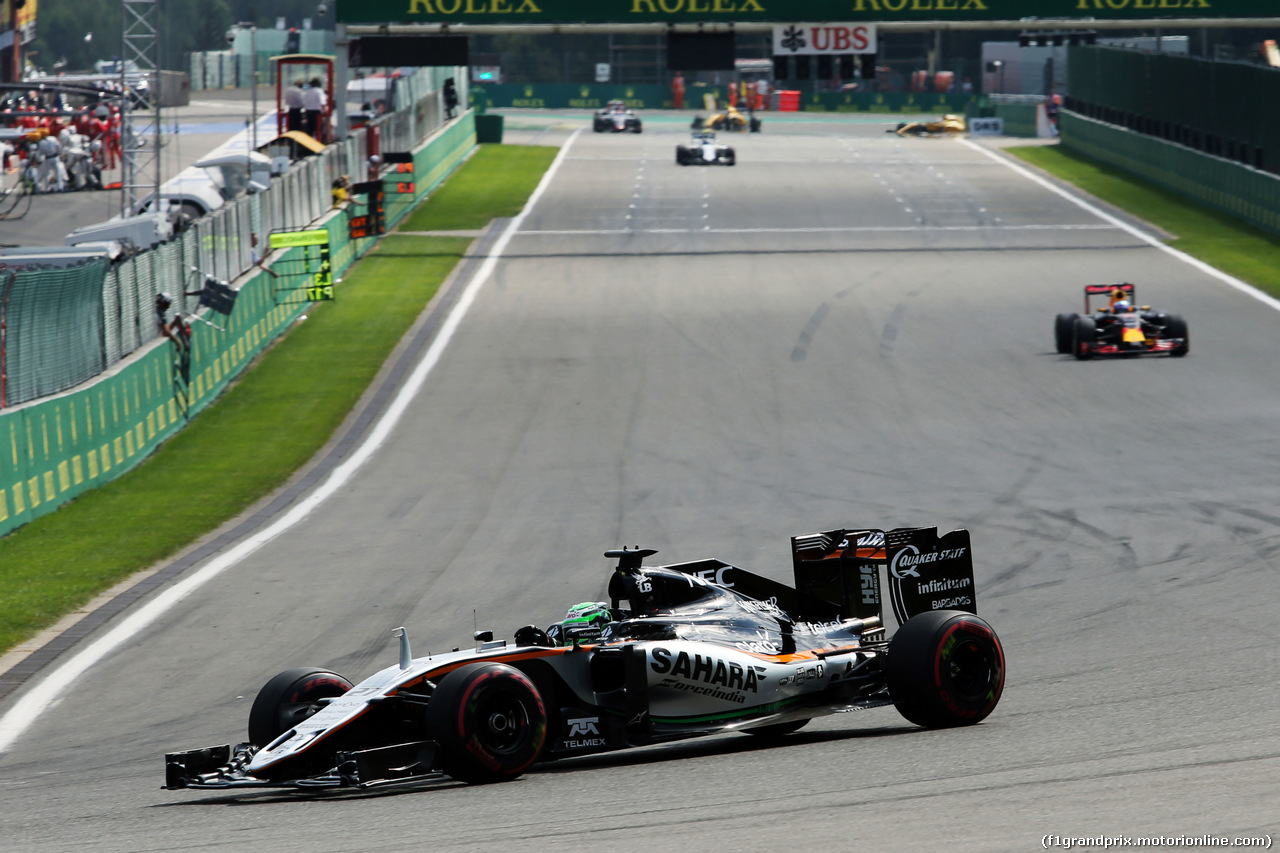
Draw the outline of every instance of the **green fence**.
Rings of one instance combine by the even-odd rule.
[[[1205,205],[1222,211],[1274,234],[1280,234],[1280,177],[1221,158],[1207,155],[1193,149],[1082,116],[1070,111],[1062,111],[1059,122],[1062,146],[1125,171]]]
[[[623,100],[633,109],[673,109],[672,93],[668,87],[653,85],[485,84],[472,86],[470,92],[471,104],[478,110],[509,108],[594,110],[603,108],[611,100]],[[863,113],[963,113],[975,99],[974,95],[897,92],[802,93],[799,102],[800,111]],[[704,96],[711,95],[723,103],[727,102],[727,87],[690,86],[685,93],[684,109],[698,111],[705,108]]]
[[[1038,116],[1038,105],[1033,103],[1019,103],[1017,104],[996,104],[993,108],[994,115],[1003,120],[1003,134],[1010,137],[1033,138],[1038,136],[1037,120]]]
[[[109,261],[103,258],[64,269],[22,271],[0,274],[0,328],[4,329],[0,353],[0,405],[11,399],[25,400],[57,393],[87,380],[105,369],[103,310],[103,285]]]
[[[277,304],[273,276],[260,271],[243,282],[230,318],[213,315],[225,332],[197,322],[193,327],[189,366],[184,377],[177,347],[165,340],[88,387],[0,413],[0,535],[53,510],[84,491],[108,481],[131,468],[183,425],[186,419],[209,404],[245,366],[305,310],[309,302]],[[468,112],[415,151],[414,172],[403,177],[413,181],[415,192],[389,195],[385,206],[388,223],[395,224],[462,162],[475,145],[474,117]],[[348,210],[331,211],[316,227],[329,230],[335,279],[373,243],[375,238],[348,239]]]
[[[579,109],[594,111],[605,107],[610,100],[623,100],[633,109],[671,108],[673,102],[671,88],[657,85],[619,85],[607,84],[585,85],[561,84],[472,84],[469,90],[470,105],[481,111],[492,108]]]
[[[122,368],[81,390],[0,414],[0,535],[57,507],[73,497],[128,470],[177,429],[189,415],[207,405],[232,377],[307,306],[301,305],[276,306],[268,276],[262,274],[244,284],[224,333],[199,323],[193,328],[188,383],[176,372],[177,348],[167,341],[145,352]]]
[[[1069,47],[1067,107],[1080,114],[1272,172],[1280,172],[1280,113],[1269,106],[1280,101],[1280,69],[1248,64],[1215,61],[1094,46]]]

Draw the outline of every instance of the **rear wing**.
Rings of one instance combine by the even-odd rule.
[[[795,588],[802,598],[819,599],[837,606],[842,619],[882,617],[881,565],[886,567],[889,601],[899,626],[915,615],[945,608],[977,613],[969,532],[959,528],[939,537],[935,528],[901,528],[889,531],[847,529],[792,537],[792,548]]]
[[[1116,284],[1098,284],[1084,285],[1084,314],[1092,314],[1091,303],[1091,297],[1104,296],[1109,299],[1108,310],[1112,307],[1116,301],[1122,298],[1134,302],[1136,290],[1134,283],[1120,283]]]

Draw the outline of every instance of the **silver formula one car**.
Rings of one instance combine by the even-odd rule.
[[[1002,695],[1004,651],[992,627],[976,615],[968,531],[926,529],[838,530],[792,538],[794,588],[715,559],[659,567],[642,564],[655,551],[639,549],[606,552],[617,564],[608,585],[611,601],[580,605],[548,630],[526,625],[509,642],[478,631],[473,648],[414,658],[404,628],[398,629],[399,661],[356,684],[316,666],[288,670],[267,681],[250,710],[247,743],[167,754],[165,788],[380,786],[448,776],[471,784],[515,779],[539,760],[594,753],[723,732],[775,737],[794,732],[814,717],[892,704],[909,722],[932,728],[977,724],[991,713]],[[882,572],[899,628],[888,640],[881,620]]]
[[[717,143],[715,133],[708,131],[694,132],[689,145],[678,145],[676,149],[676,162],[680,165],[711,165],[720,164],[732,166],[736,163],[736,154],[732,147]]]

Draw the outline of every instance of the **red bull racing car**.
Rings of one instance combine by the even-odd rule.
[[[1132,283],[1086,285],[1084,289],[1084,314],[1067,313],[1056,315],[1054,328],[1057,353],[1074,355],[1078,359],[1085,360],[1098,356],[1119,356],[1159,354],[1181,357],[1189,353],[1189,335],[1186,321],[1179,315],[1153,311],[1150,306],[1134,304],[1136,289]],[[1108,305],[1092,310],[1091,299],[1109,299]]]
[[[414,658],[405,629],[398,628],[399,661],[357,683],[320,667],[291,668],[266,682],[249,713],[247,742],[166,754],[165,788],[312,787],[370,787],[448,777],[472,784],[514,779],[538,762],[730,731],[775,738],[795,731],[817,716],[891,705],[909,722],[932,729],[975,724],[988,717],[1001,697],[1005,668],[1003,647],[990,625],[977,616],[968,530],[894,529],[843,529],[792,538],[793,587],[714,559],[664,566],[643,564],[655,551],[636,548],[606,552],[616,563],[608,584],[609,602],[585,602],[547,630],[530,625],[515,631],[513,640],[493,640],[491,631],[476,632],[474,647]],[[899,628],[888,638],[882,619],[882,576]]]

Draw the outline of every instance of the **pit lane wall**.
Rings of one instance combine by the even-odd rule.
[[[480,112],[490,109],[579,109],[592,111],[604,108],[610,100],[623,100],[630,108],[638,110],[674,109],[671,88],[659,85],[569,84],[472,84],[470,91],[470,104]],[[861,92],[819,93],[810,92],[800,94],[798,111],[819,112],[908,114],[964,113],[976,99],[975,95],[902,92]],[[706,111],[705,97],[711,96],[723,104],[727,103],[727,86],[709,87],[691,86],[685,92],[683,110]]]
[[[93,383],[61,395],[0,412],[0,536],[55,509],[85,491],[112,480],[132,468],[206,406],[275,338],[283,333],[311,303],[279,303],[272,275],[258,271],[242,282],[232,316],[206,315],[226,331],[198,322],[193,324],[188,382],[182,380],[179,353],[174,345],[165,340],[120,364]],[[402,181],[413,178],[415,193],[388,194],[384,206],[389,226],[402,220],[416,204],[444,180],[475,147],[475,116],[469,111],[433,135],[414,152],[414,174],[394,176]],[[376,238],[349,239],[348,224],[352,208],[333,210],[308,227],[327,229],[335,280],[376,242]],[[290,249],[278,262],[303,249]]]
[[[1071,111],[1062,111],[1059,121],[1061,145],[1065,148],[1120,169],[1199,203],[1221,211],[1273,234],[1280,235],[1280,176],[1227,159],[1203,153],[1195,149],[1084,116]]]

